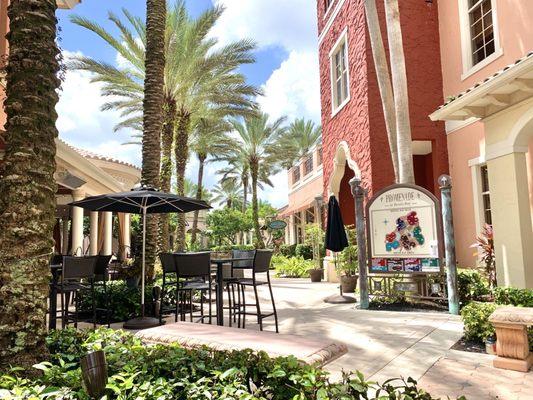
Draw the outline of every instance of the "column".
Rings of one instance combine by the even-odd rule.
[[[83,224],[84,210],[79,207],[72,207],[72,213],[71,211],[72,219],[71,233],[72,237],[72,247],[71,251],[72,255],[81,256],[83,255]],[[73,190],[72,195],[74,201],[82,200],[85,196],[84,192],[80,190]]]
[[[521,152],[515,152],[496,158],[487,161],[492,216],[494,232],[494,241],[498,286],[511,286],[520,288],[533,287],[533,236],[529,198],[527,168],[525,153]]]
[[[295,218],[294,214],[291,214],[289,217],[289,222],[288,226],[289,230],[289,245],[296,243],[295,234]]]
[[[61,253],[65,255],[68,251],[69,239],[69,223],[70,221],[68,216],[64,216],[62,219],[62,240]]]
[[[96,211],[91,211],[90,214],[90,255],[97,255],[98,253],[98,212]]]
[[[113,215],[112,212],[105,212],[103,213],[104,221],[104,242],[102,252],[103,255],[111,255],[112,253],[112,219]]]
[[[131,255],[131,214],[125,212],[124,217],[124,222],[123,233],[124,235],[123,240],[124,250],[123,256],[124,260],[128,255]]]

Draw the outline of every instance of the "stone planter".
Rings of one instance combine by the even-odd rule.
[[[321,269],[309,269],[308,272],[310,276],[311,280],[311,282],[320,282],[322,279],[323,270]]]
[[[342,293],[348,293],[353,294],[357,285],[358,276],[357,275],[351,276],[346,276],[344,275],[340,277]]]

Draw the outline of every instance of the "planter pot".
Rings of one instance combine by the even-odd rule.
[[[139,286],[140,280],[140,276],[135,276],[137,277],[129,277],[125,279],[126,284],[128,288],[136,288]]]
[[[320,282],[322,279],[323,270],[321,269],[309,269],[308,272],[310,276],[311,280],[311,282]]]
[[[357,285],[358,276],[341,276],[340,281],[341,281],[341,285],[342,293],[354,293]]]
[[[104,351],[100,350],[88,354],[81,359],[81,366],[83,381],[87,392],[91,398],[98,398],[103,395],[107,382],[107,365]]]

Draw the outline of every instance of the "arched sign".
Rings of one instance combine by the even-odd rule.
[[[273,220],[268,223],[268,228],[275,230],[281,230],[286,228],[287,224],[285,221],[281,220]]]
[[[436,197],[424,188],[414,185],[401,184],[389,186],[376,194],[367,204],[367,227],[369,254],[369,271],[376,273],[421,273],[442,272],[442,240],[441,217],[439,203]]]

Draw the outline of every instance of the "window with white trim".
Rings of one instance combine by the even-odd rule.
[[[471,46],[472,67],[485,59],[496,51],[495,40],[492,0],[468,0],[468,17],[470,33]]]
[[[323,0],[324,2],[324,12],[327,12],[333,1],[334,0]]]
[[[489,180],[487,164],[480,167],[481,188],[481,192],[484,222],[487,224],[492,225],[491,203],[490,199]]]
[[[332,103],[334,112],[341,108],[349,99],[349,88],[348,65],[348,50],[346,36],[346,32],[335,46],[331,54],[331,66],[332,88]]]

